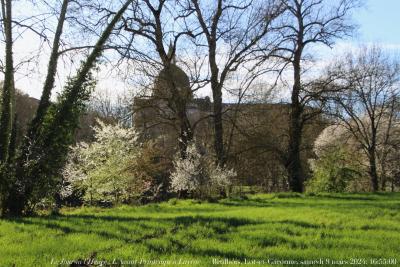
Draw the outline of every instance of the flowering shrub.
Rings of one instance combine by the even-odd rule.
[[[72,148],[69,157],[68,162],[63,171],[64,185],[61,194],[64,197],[68,197],[76,189],[80,189],[84,191],[84,200],[92,204],[104,201],[111,202],[117,202],[126,201],[134,194],[144,190],[149,186],[149,182],[135,179],[133,168],[136,159],[140,156],[141,148],[136,131],[132,128],[124,128],[118,125],[106,125],[100,121],[98,121],[99,126],[94,127],[95,137],[95,142],[88,144],[83,142]],[[136,192],[131,192],[133,187]]]
[[[171,181],[170,190],[174,192],[186,192],[190,194],[194,197],[204,198],[213,196],[231,184],[231,180],[236,176],[236,172],[234,170],[218,166],[206,155],[201,155],[197,149],[195,144],[193,143],[188,146],[186,158],[182,159],[177,155],[173,163],[174,167],[174,170],[171,175]]]

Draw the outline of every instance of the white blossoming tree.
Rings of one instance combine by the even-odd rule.
[[[341,124],[335,124],[324,129],[315,141],[314,146],[314,152],[318,158],[310,160],[310,165],[314,175],[307,183],[307,191],[326,191],[330,192],[335,191],[368,191],[370,187],[370,183],[368,177],[368,171],[369,165],[368,156],[358,136],[349,130],[348,126]],[[395,176],[399,173],[398,162],[399,153],[397,148],[400,143],[399,133],[400,129],[399,121],[387,116],[382,116],[377,131],[376,142],[377,168],[378,177],[382,184],[382,189],[386,191],[385,185],[391,183],[392,189],[397,181]],[[371,125],[366,115],[360,119],[366,129],[370,129]],[[350,121],[347,124],[355,128],[356,122]]]
[[[173,163],[174,165],[174,170],[171,175],[171,182],[170,189],[174,192],[188,192],[192,197],[203,198],[211,197],[215,194],[219,194],[220,190],[225,188],[231,184],[231,180],[236,176],[236,172],[234,170],[226,168],[222,168],[218,166],[212,161],[208,155],[202,155],[198,150],[194,142],[187,147],[187,156],[183,159],[177,155]]]
[[[127,199],[133,194],[129,189],[136,188],[140,188],[134,183],[149,184],[142,181],[135,180],[134,173],[135,160],[140,154],[141,148],[136,131],[132,128],[124,128],[118,125],[107,125],[98,120],[98,126],[94,127],[95,135],[95,142],[88,144],[83,142],[72,148],[68,162],[63,172],[65,186],[63,187],[62,194],[65,197],[71,194],[74,189],[80,189],[84,191],[84,200],[91,204],[103,201],[118,203]]]

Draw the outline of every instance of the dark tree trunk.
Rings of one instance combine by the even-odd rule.
[[[289,136],[288,155],[287,168],[289,179],[289,186],[292,191],[297,192],[303,192],[304,176],[301,161],[300,149],[301,145],[302,133],[302,116],[303,108],[299,100],[301,88],[301,68],[300,64],[301,58],[301,45],[299,42],[299,47],[295,54],[295,57],[293,62],[294,72],[294,83],[292,91],[291,102],[291,108],[289,120]]]
[[[213,90],[213,99],[214,131],[214,145],[216,156],[217,164],[221,166],[223,166],[225,162],[224,152],[223,133],[222,107],[222,94],[220,89],[216,89],[218,90]]]
[[[13,43],[12,36],[12,9],[11,0],[5,0],[1,1],[2,9],[3,24],[5,39],[5,70],[3,88],[2,101],[0,123],[0,164],[6,162],[8,157],[9,149],[9,144],[11,136],[13,117],[14,84],[14,74],[12,48]]]
[[[222,108],[222,86],[223,80],[219,76],[219,70],[216,59],[216,42],[215,31],[212,31],[212,36],[209,40],[209,62],[211,73],[211,87],[213,95],[213,106],[214,138],[214,147],[216,155],[216,161],[217,165],[222,166],[225,164],[224,150],[223,133]],[[221,10],[218,11],[221,12]]]
[[[376,146],[377,142],[377,127],[375,121],[375,117],[371,115],[371,142],[368,150],[369,164],[369,172],[371,180],[371,188],[373,192],[377,192],[379,189],[379,180],[377,170]]]
[[[289,179],[289,185],[291,190],[295,192],[303,192],[303,186],[304,178],[302,166],[301,162],[300,149],[302,133],[300,118],[301,113],[298,106],[292,104],[292,110],[290,115],[289,136],[289,143],[287,168]]]
[[[381,189],[382,191],[386,191],[387,179],[386,173],[385,166],[382,166],[381,182]]]
[[[379,182],[377,170],[376,157],[375,149],[376,148],[372,147],[369,152],[369,171],[371,182],[371,187],[373,192],[377,192],[379,189]]]

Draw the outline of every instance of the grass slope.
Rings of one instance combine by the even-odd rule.
[[[189,266],[236,266],[233,261],[258,261],[268,267],[268,262],[274,266],[287,266],[275,260],[297,261],[305,266],[311,266],[311,262],[303,262],[309,260],[330,259],[330,263],[323,266],[338,266],[340,262],[332,262],[336,260],[350,265],[352,257],[365,266],[375,266],[371,258],[395,258],[400,265],[400,194],[335,194],[315,196],[308,196],[285,194],[276,195],[255,195],[246,200],[223,200],[218,203],[202,203],[189,200],[147,205],[140,207],[123,206],[109,209],[92,208],[64,209],[62,216],[42,216],[27,218],[0,220],[0,266],[56,266],[64,260],[86,259],[92,256],[98,261],[106,259],[109,263],[116,259],[124,260],[125,266],[162,266],[161,260],[170,260],[171,266],[177,266],[180,261],[186,260]],[[155,260],[150,264],[143,264],[143,260]],[[224,259],[229,259],[231,264],[226,265]]]

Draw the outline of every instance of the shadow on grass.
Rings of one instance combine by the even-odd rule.
[[[293,226],[305,228],[317,229],[322,227],[321,225],[317,224],[315,224],[303,221],[293,220],[281,220],[283,221],[278,221],[278,223],[283,224],[293,225]]]
[[[254,198],[245,200],[227,199],[220,202],[220,205],[236,207],[257,207],[294,208],[308,207],[328,209],[340,212],[348,212],[348,209],[391,209],[396,211],[400,211],[400,193],[365,193],[365,195],[361,194],[325,194],[300,198],[297,196],[292,197],[276,198],[269,199],[265,198]],[[393,202],[386,202],[389,200],[393,200]]]
[[[198,216],[181,216],[169,218],[135,217],[80,215],[71,215],[61,216],[49,216],[7,219],[18,224],[33,225],[59,231],[65,235],[74,234],[89,235],[94,234],[108,241],[122,241],[124,245],[131,244],[143,244],[151,251],[172,253],[175,252],[180,253],[184,252],[197,254],[198,250],[189,247],[181,240],[173,239],[177,234],[186,235],[193,241],[200,238],[212,239],[227,242],[229,239],[220,238],[224,235],[237,231],[237,228],[241,226],[261,224],[263,222],[241,218],[212,217]],[[167,251],[163,248],[151,243],[146,242],[153,239],[166,239],[172,245]],[[188,229],[200,234],[188,235]],[[208,256],[213,250],[207,250],[203,256]],[[224,255],[231,257],[238,257],[241,255]],[[201,231],[206,231],[208,235],[202,235]]]
[[[216,216],[212,207],[206,208],[209,214],[190,216],[176,216],[175,207],[172,213],[168,215],[169,209],[162,209],[150,207],[148,212],[159,212],[169,217],[141,216],[128,216],[108,215],[104,213],[93,214],[78,214],[7,219],[20,225],[33,225],[53,230],[60,231],[61,235],[79,234],[86,238],[90,235],[96,235],[105,241],[110,242],[110,247],[100,250],[82,252],[82,259],[95,252],[101,253],[107,249],[108,253],[125,246],[141,245],[151,254],[156,253],[156,255],[188,254],[194,257],[209,258],[253,259],[257,260],[256,256],[247,254],[248,252],[235,249],[234,245],[228,245],[234,235],[237,238],[248,239],[246,235],[240,236],[240,227],[250,226],[256,230],[274,231],[278,229],[282,235],[278,237],[264,235],[254,236],[254,246],[264,247],[285,246],[297,249],[304,249],[308,245],[300,241],[294,242],[296,236],[300,236],[316,232],[323,228],[340,231],[349,230],[348,226],[343,229],[341,225],[325,225],[290,218],[279,220],[266,218],[258,220],[245,218]],[[239,207],[239,209],[249,207],[273,207],[286,208],[313,207],[346,213],[351,209],[363,214],[359,209],[383,208],[396,210],[400,210],[399,198],[395,198],[396,201],[388,203],[381,201],[370,201],[369,197],[357,196],[338,195],[329,197],[323,196],[318,196],[290,199],[271,199],[255,198],[244,200],[225,200],[215,205],[216,209],[227,210],[231,207]],[[382,225],[364,225],[360,227],[356,226],[356,230],[374,230],[397,231],[399,228]],[[207,240],[213,241],[209,247],[202,247],[197,244],[198,239],[202,245]],[[176,207],[182,211],[197,212],[196,208]],[[218,244],[225,244],[220,248]]]

